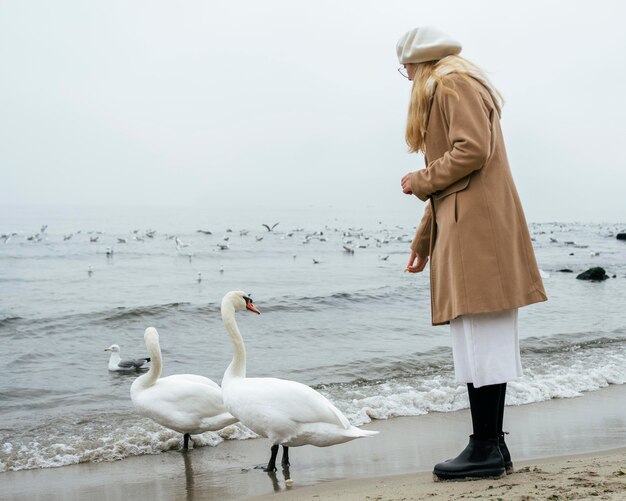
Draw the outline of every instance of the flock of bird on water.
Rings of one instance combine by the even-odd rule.
[[[393,241],[410,242],[410,236],[407,232],[400,235],[392,236],[392,230],[385,229],[377,236],[366,234],[362,228],[351,227],[346,230],[326,226],[323,231],[305,232],[304,228],[293,229],[279,235],[283,239],[303,235],[301,244],[307,244],[313,241],[328,242],[327,233],[332,232],[341,232],[342,252],[352,255],[355,254],[355,249],[365,249],[370,247],[370,238],[377,249]],[[157,231],[153,229],[142,230],[134,229],[130,237],[116,237],[117,245],[127,244],[131,241],[142,242],[154,239]],[[190,250],[193,245],[189,242],[185,242],[176,234],[165,234],[165,239],[173,241],[177,252],[192,261],[194,254]],[[42,225],[39,231],[24,235],[25,240],[31,242],[41,242],[47,239],[47,231],[48,225]],[[232,229],[227,227],[226,234],[215,245],[215,251],[225,251],[230,248]],[[104,232],[100,231],[86,231],[90,243],[100,243],[100,238]],[[261,224],[266,234],[278,234],[275,230],[280,223],[270,224]],[[6,244],[19,235],[16,231],[0,235],[0,239]],[[78,231],[64,234],[63,241],[70,241],[73,237],[83,234],[82,229]],[[114,246],[107,246],[104,252],[107,258],[114,258]],[[198,229],[197,233],[207,236],[214,234],[210,230]],[[251,231],[242,228],[239,232],[240,237],[247,237]],[[389,255],[387,254],[377,256],[380,261],[388,261]],[[89,265],[87,271],[89,277],[93,276],[94,270],[93,266]],[[258,234],[254,236],[256,242],[264,241],[264,236]],[[197,283],[202,281],[202,273],[198,272],[196,278]],[[317,258],[312,258],[312,264],[318,264],[322,262]],[[396,225],[395,230],[404,230],[402,226]],[[224,267],[220,264],[219,272],[224,273]],[[382,225],[381,220],[377,224]]]
[[[182,374],[160,377],[163,365],[157,329],[150,327],[145,330],[144,339],[149,357],[136,359],[121,359],[119,345],[112,345],[104,351],[111,351],[109,371],[131,371],[144,368],[149,363],[149,370],[132,383],[129,396],[138,412],[165,427],[183,434],[184,439],[183,448],[187,450],[191,435],[220,430],[239,421],[258,435],[269,439],[271,446],[271,456],[263,471],[275,472],[279,446],[283,446],[282,467],[289,467],[289,447],[308,445],[323,447],[339,444],[359,438],[375,435],[377,431],[364,430],[351,425],[346,417],[327,398],[308,386],[294,381],[275,378],[252,378],[246,376],[246,354],[244,342],[235,318],[235,312],[245,310],[261,314],[249,295],[242,291],[231,291],[224,296],[221,305],[222,320],[233,345],[233,359],[224,374],[221,387],[209,378],[191,374]]]

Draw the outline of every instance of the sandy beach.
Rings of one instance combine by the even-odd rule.
[[[453,456],[463,447],[471,430],[468,410],[372,422],[364,428],[381,430],[378,436],[328,448],[301,447],[291,450],[291,472],[278,471],[274,476],[253,468],[268,461],[269,447],[264,439],[226,441],[216,447],[203,447],[184,453],[179,451],[103,463],[86,463],[65,467],[0,473],[0,498],[10,500],[87,499],[104,500],[140,497],[160,500],[251,499],[463,499],[467,495],[508,499],[625,499],[626,492],[626,385],[615,385],[580,397],[507,408],[504,427],[511,432],[507,439],[516,468],[516,473],[499,479],[464,482],[433,482],[430,472],[434,463]],[[290,476],[293,483],[289,487],[284,480]]]
[[[409,474],[368,479],[357,479],[333,482],[286,492],[279,495],[256,497],[258,501],[274,499],[283,501],[290,500],[425,500],[439,499],[454,500],[468,499],[521,500],[602,499],[621,500],[626,499],[626,447],[614,450],[588,454],[526,461],[519,463],[515,472],[500,479],[488,479],[465,482],[434,482],[431,473]]]

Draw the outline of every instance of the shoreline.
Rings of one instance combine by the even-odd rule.
[[[249,498],[255,501],[271,501],[338,500],[345,501],[395,499],[418,501],[445,498],[449,500],[478,499],[518,499],[522,501],[538,499],[588,499],[592,498],[621,500],[626,498],[626,446],[605,451],[521,461],[517,465],[514,472],[498,479],[484,479],[465,481],[434,481],[431,471],[360,479],[337,480],[313,486],[306,486],[297,490],[286,487],[283,492]]]
[[[252,468],[256,465],[267,463],[270,444],[264,439],[226,441],[215,447],[203,447],[187,452],[171,451],[164,454],[137,456],[115,462],[85,463],[65,467],[0,473],[0,500],[46,499],[126,499],[138,496],[159,500],[244,499],[334,499],[363,498],[381,492],[383,497],[417,499],[421,488],[433,500],[432,492],[455,496],[465,488],[476,490],[516,483],[523,490],[545,481],[549,484],[595,484],[601,478],[606,485],[622,485],[626,491],[626,474],[611,477],[612,473],[626,468],[626,385],[615,385],[574,398],[548,401],[505,408],[505,429],[511,433],[506,437],[518,473],[496,480],[481,480],[469,482],[432,482],[431,471],[435,463],[456,455],[464,447],[471,432],[469,410],[375,421],[362,428],[380,430],[379,435],[328,448],[301,447],[290,450],[292,487],[286,487],[284,473],[279,470],[274,476]],[[587,480],[574,481],[564,468],[601,472]],[[548,465],[535,472],[534,465]],[[576,478],[587,478],[581,472]]]

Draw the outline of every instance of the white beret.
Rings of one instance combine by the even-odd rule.
[[[461,52],[462,47],[460,43],[448,35],[437,28],[430,26],[422,26],[409,31],[401,37],[397,44],[396,48],[399,61],[401,64],[418,63],[437,60],[450,55],[455,55]]]

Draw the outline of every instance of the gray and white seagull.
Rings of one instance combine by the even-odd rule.
[[[126,359],[122,360],[120,354],[120,348],[118,344],[114,344],[104,350],[111,352],[111,354],[108,365],[108,371],[133,371],[138,369],[147,368],[143,366],[152,360],[148,357],[135,359]]]

